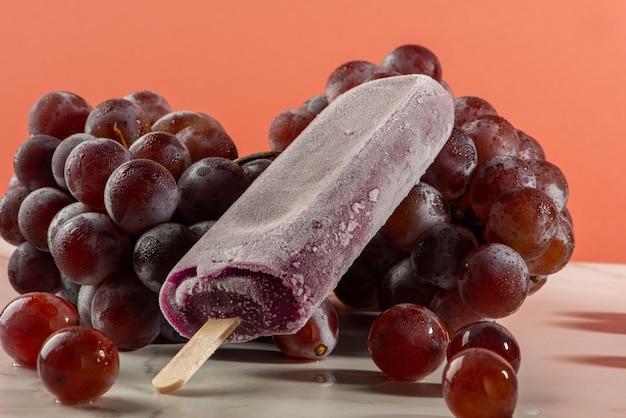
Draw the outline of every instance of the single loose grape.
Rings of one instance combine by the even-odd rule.
[[[461,351],[451,358],[444,368],[442,379],[443,396],[451,412],[458,418],[492,418],[497,417],[508,418],[512,417],[516,407],[518,395],[518,383],[517,376],[513,368],[504,358],[490,350],[475,347],[466,349]]]
[[[408,304],[396,304],[382,313],[373,321],[368,334],[368,348],[374,362],[380,369],[392,379],[401,380],[421,380],[436,370],[445,361],[445,352],[448,341],[448,333],[439,318],[430,310],[420,305]]]
[[[30,367],[35,367],[37,363],[37,356],[44,341],[54,332],[63,328],[76,325],[78,321],[78,314],[76,310],[71,304],[60,297],[46,292],[31,292],[16,297],[9,302],[0,314],[0,346],[16,363]]]
[[[97,400],[112,387],[118,375],[120,366],[118,350],[108,337],[93,328],[81,325],[55,331],[42,345],[37,361],[37,367],[38,375],[45,389],[54,395],[60,403],[73,404],[90,403]]]
[[[462,328],[458,331],[451,338],[447,348],[447,359],[449,360],[462,350],[473,347],[480,347],[488,349],[495,352],[500,355],[510,363],[516,373],[519,371],[521,363],[521,352],[519,344],[511,331],[504,326],[494,321],[480,321],[468,325]]]
[[[331,302],[326,299],[314,313],[300,330],[294,334],[288,335],[277,335],[273,336],[273,341],[282,353],[291,358],[307,360],[320,360],[331,354],[337,344],[339,332],[339,321],[337,312]]]

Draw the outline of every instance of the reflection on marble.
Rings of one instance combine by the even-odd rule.
[[[451,417],[441,394],[441,369],[421,382],[390,382],[372,363],[365,345],[367,329],[373,318],[373,312],[342,313],[340,342],[335,352],[324,361],[313,363],[291,361],[282,356],[268,340],[222,346],[183,389],[168,395],[157,394],[151,387],[151,379],[176,352],[181,345],[152,345],[133,352],[121,353],[121,373],[114,387],[95,404],[79,406],[59,405],[42,387],[34,370],[16,366],[0,351],[0,417],[176,417],[234,417],[397,418],[404,417],[431,418]],[[626,381],[626,357],[624,353],[626,333],[626,266],[588,263],[573,263],[550,279],[545,287],[528,299],[520,311],[502,321],[516,336],[522,348],[522,367],[520,371],[520,396],[515,417],[626,417],[626,403],[623,399],[623,386]],[[0,302],[4,305],[14,294],[6,280],[6,251],[1,259]]]

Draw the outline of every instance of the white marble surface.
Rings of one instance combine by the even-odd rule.
[[[250,343],[223,346],[180,391],[168,395],[156,394],[151,387],[151,379],[176,351],[178,345],[155,345],[133,352],[121,354],[121,372],[113,388],[94,404],[86,406],[67,406],[58,404],[41,386],[34,370],[13,366],[11,360],[0,350],[0,417],[192,417],[206,417],[391,418],[410,417],[419,418],[452,417],[441,395],[441,370],[419,383],[389,382],[374,366],[365,349],[365,337],[372,314],[354,313],[342,316],[342,335],[336,351],[326,360],[316,363],[287,362],[269,343]],[[522,348],[522,367],[520,371],[520,396],[515,417],[568,417],[626,417],[626,350],[626,265],[573,263],[552,278],[540,292],[530,297],[520,311],[502,322],[515,333]],[[15,294],[6,281],[6,259],[10,248],[3,243],[0,247],[0,302],[3,307]]]

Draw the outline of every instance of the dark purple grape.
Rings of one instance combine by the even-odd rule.
[[[61,228],[65,222],[79,214],[90,212],[93,210],[82,202],[74,202],[64,207],[56,213],[49,224],[47,232],[47,236],[48,248],[51,248],[53,239],[57,232],[59,228]]]
[[[141,90],[130,93],[123,98],[137,104],[145,113],[151,125],[164,115],[171,112],[172,110],[170,105],[164,97],[150,90]]]
[[[451,135],[446,143],[431,165],[420,180],[434,186],[446,199],[451,200],[459,198],[467,191],[469,185],[478,163],[477,151],[473,141],[466,133],[457,128],[453,128]]]
[[[100,283],[106,278],[124,266],[128,265],[131,258],[131,245],[129,235],[123,231],[105,214],[101,213],[90,212],[76,215],[64,223],[58,230],[52,241],[51,252],[58,268],[67,278],[81,285],[94,285]]]
[[[52,156],[51,163],[52,174],[58,186],[66,190],[68,189],[65,180],[64,167],[65,169],[65,163],[70,152],[79,144],[88,140],[96,139],[95,136],[83,133],[77,133],[65,138],[56,148]]]
[[[442,289],[449,289],[457,286],[459,268],[465,256],[478,245],[477,239],[471,231],[461,226],[450,223],[442,223],[433,226],[420,235],[411,254],[411,261],[416,279],[421,282],[425,282]]]
[[[382,234],[388,239],[391,244],[400,249],[406,251],[411,251],[417,240],[421,234],[433,225],[451,221],[451,215],[450,208],[447,201],[439,191],[427,183],[418,183],[409,193],[397,207],[381,229]]]
[[[476,248],[467,255],[463,261],[459,270],[458,290],[461,298],[467,307],[477,315],[486,318],[494,319],[509,316],[520,308],[526,297],[528,289],[528,279],[529,273],[524,259],[512,248],[502,244],[486,244]]]
[[[7,191],[0,201],[0,237],[9,243],[16,246],[22,243],[26,240],[20,230],[18,220],[19,209],[23,201],[30,192],[26,187],[21,186],[11,188]]]
[[[524,187],[501,195],[491,206],[485,228],[485,237],[488,242],[505,244],[513,248],[526,260],[538,257],[546,251],[557,232],[558,226],[558,211],[552,199],[542,191],[534,188]]]
[[[119,273],[102,283],[98,288],[93,297],[91,307],[91,319],[93,327],[109,337],[120,350],[129,351],[141,348],[151,343],[159,336],[161,329],[161,317],[157,295],[145,287],[137,278],[132,271],[124,271]]]
[[[246,172],[251,182],[255,180],[272,162],[272,160],[268,158],[260,158],[241,164],[242,169]]]
[[[525,160],[545,160],[545,153],[542,147],[538,141],[532,137],[521,130],[517,129],[518,139],[519,137],[520,142],[518,154],[518,157]]]
[[[47,231],[52,220],[58,211],[75,201],[69,194],[56,188],[48,187],[44,187],[35,190],[28,194],[24,199],[19,209],[18,216],[18,224],[21,232],[25,239],[33,244],[38,249],[42,251],[49,251],[47,236]]]
[[[83,132],[86,120],[92,109],[91,105],[83,98],[71,92],[60,91],[56,91],[47,94],[40,98],[33,106],[30,112],[28,120],[28,130],[31,135],[49,135],[57,138],[61,140],[75,133]]]
[[[451,338],[447,348],[447,359],[449,360],[459,352],[465,349],[475,347],[480,347],[488,349],[498,354],[508,361],[516,372],[519,371],[521,363],[521,352],[519,344],[511,331],[502,325],[492,321],[481,321],[467,325],[462,328],[454,335]]]
[[[152,124],[151,131],[162,131],[175,134],[187,127],[193,126],[200,127],[211,127],[224,130],[221,124],[213,117],[204,113],[181,110],[167,113]]]
[[[24,242],[15,248],[9,259],[7,269],[7,274],[9,282],[14,290],[20,294],[32,292],[38,292],[55,293],[61,290],[61,285],[60,274],[50,253],[39,250],[29,242]]]
[[[193,224],[189,226],[189,228],[195,235],[197,240],[201,238],[215,223],[217,221],[213,220],[207,220],[205,221],[201,221]]]
[[[176,181],[170,172],[160,164],[154,161],[146,159],[133,159],[121,165],[113,171],[106,184],[104,192],[105,208],[112,220],[125,231],[137,235],[156,225],[169,221],[176,210],[178,203],[178,190]]]
[[[459,128],[467,122],[468,122],[479,117],[490,115],[497,115],[496,109],[488,102],[484,99],[474,96],[462,96],[454,99],[455,117],[455,127]]]
[[[150,132],[137,139],[129,148],[129,150],[135,159],[148,159],[157,162],[167,169],[173,176],[175,180],[178,180],[182,174],[191,164],[192,160],[189,152],[187,148],[178,137],[173,134],[162,132]]]
[[[76,199],[97,210],[104,210],[104,191],[107,180],[113,171],[123,163],[132,159],[132,154],[122,145],[118,142],[107,138],[100,138],[80,143],[68,154],[64,169],[64,176],[68,189]]]
[[[133,267],[140,281],[153,292],[158,293],[169,272],[185,253],[194,245],[198,238],[194,232],[184,225],[169,222],[157,225],[143,233],[136,241],[133,254]]]
[[[420,45],[408,44],[397,47],[386,55],[383,60],[380,67],[384,70],[393,71],[403,74],[425,74],[440,82],[442,78],[442,67],[436,55],[429,49]]]
[[[353,60],[345,63],[336,68],[330,75],[327,81],[325,95],[328,102],[331,102],[343,93],[367,81],[372,80],[374,75],[379,69],[377,65],[367,61],[359,60]]]
[[[176,136],[187,148],[191,158],[191,162],[195,162],[208,157],[220,157],[232,160],[238,158],[238,153],[237,148],[233,140],[222,128],[211,125],[193,125],[184,128],[177,132]]]
[[[118,142],[127,148],[137,139],[150,131],[151,124],[147,116],[140,106],[127,99],[114,98],[106,100],[95,107],[90,113],[85,123],[85,132],[100,138],[108,138]]]
[[[380,285],[379,294],[379,307],[383,310],[387,309],[394,305],[402,303],[410,303],[428,306],[433,297],[440,289],[433,285],[419,281],[416,276],[410,259],[408,256],[390,268]]]
[[[285,111],[281,113],[273,120],[269,130],[269,144],[272,151],[283,151],[290,145],[311,122],[315,118],[316,114],[302,108],[293,108]]]
[[[34,135],[29,138],[20,145],[14,156],[13,165],[15,175],[21,184],[30,190],[34,190],[41,187],[56,187],[57,185],[52,172],[51,163],[54,152],[61,142],[59,139],[48,135]]]
[[[510,155],[517,156],[519,149],[519,139],[517,135],[517,131],[507,120],[500,116],[496,115],[486,115],[471,120],[461,126],[461,129],[465,131],[473,140],[477,151],[479,166],[486,161],[497,155]]]
[[[536,188],[542,191],[552,198],[558,211],[561,212],[566,206],[569,196],[569,188],[567,180],[561,169],[549,161],[543,160],[531,160],[527,162],[536,177]]]
[[[247,188],[250,182],[246,173],[237,163],[227,159],[216,157],[208,157],[193,163],[183,174],[178,182],[179,194],[179,201],[178,210],[188,225],[201,221],[218,219]]]
[[[479,167],[471,181],[469,189],[469,202],[473,211],[480,219],[485,220],[494,201],[502,194],[524,187],[535,187],[537,182],[533,171],[527,162],[515,156],[505,155],[507,156],[496,156],[486,161]]]

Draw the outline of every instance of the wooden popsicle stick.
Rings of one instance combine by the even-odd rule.
[[[242,320],[238,317],[231,318],[213,318],[208,320],[186,343],[181,349],[164,367],[152,380],[153,387],[160,393],[169,393],[179,389],[184,385],[239,325]]]

